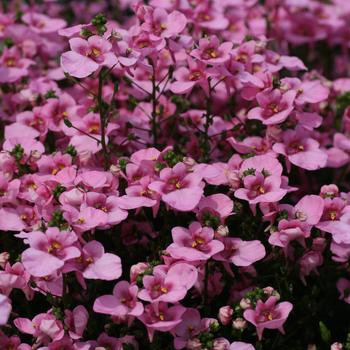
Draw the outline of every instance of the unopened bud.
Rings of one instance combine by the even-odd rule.
[[[231,320],[232,320],[233,310],[230,306],[224,306],[219,309],[218,317],[221,323],[226,326],[230,324]]]
[[[221,225],[217,228],[216,233],[217,235],[221,237],[225,237],[229,235],[229,231],[228,227],[224,225]]]
[[[247,326],[247,321],[244,319],[239,317],[232,321],[232,327],[237,330],[242,330],[246,328]]]

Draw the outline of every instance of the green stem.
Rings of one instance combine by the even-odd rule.
[[[210,142],[209,129],[213,122],[212,109],[212,102],[211,100],[213,88],[210,85],[210,80],[208,80],[209,88],[209,95],[206,99],[206,105],[205,122],[203,135],[202,146],[203,155],[202,156],[204,162],[207,163],[210,161]]]
[[[153,140],[153,144],[156,148],[158,144],[157,127],[157,114],[156,110],[157,106],[157,99],[156,94],[157,88],[156,81],[154,64],[152,64],[153,69],[152,80],[152,91],[151,98],[152,108],[151,121],[151,125]]]
[[[97,100],[98,108],[100,116],[101,134],[101,143],[104,159],[104,170],[108,170],[109,166],[110,158],[107,146],[106,139],[106,117],[104,108],[103,104],[104,102],[102,96],[103,81],[105,77],[102,70],[99,75],[98,89]]]

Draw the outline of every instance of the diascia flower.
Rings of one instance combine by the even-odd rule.
[[[31,232],[26,235],[26,241],[31,246],[22,253],[22,262],[26,270],[32,275],[36,277],[43,277],[51,274],[62,268],[67,260],[73,259],[79,257],[81,254],[80,250],[74,245],[78,238],[74,232],[62,231],[55,227],[47,229],[45,233],[38,231]]]
[[[278,299],[274,296],[270,296],[266,302],[259,300],[258,299],[256,307],[254,310],[250,309],[244,311],[244,318],[251,323],[256,327],[259,340],[261,341],[264,329],[278,329],[281,333],[285,333],[284,332],[283,326],[287,318],[293,307],[293,305],[289,302],[285,302],[277,303]]]
[[[224,245],[224,250],[215,255],[213,259],[220,261],[225,261],[230,262],[237,266],[250,266],[255,262],[264,258],[266,254],[265,248],[261,242],[257,240],[251,241],[244,241],[239,238],[226,237],[221,239],[221,240]]]
[[[185,164],[181,162],[176,164],[173,168],[166,168],[161,171],[159,177],[160,177],[159,181],[152,182],[148,188],[161,194],[161,199],[172,208],[182,211],[190,211],[194,209],[199,202],[203,193],[202,184],[202,177],[197,173],[189,173]]]
[[[177,305],[169,307],[167,303],[160,303],[155,309],[153,304],[150,304],[145,307],[145,312],[139,317],[140,321],[144,323],[147,328],[148,334],[151,342],[155,331],[165,332],[169,331],[173,329],[182,322],[182,317],[186,310],[186,308],[180,305]]]
[[[261,92],[256,95],[256,98],[259,104],[259,107],[256,107],[250,110],[248,114],[248,119],[254,119],[262,121],[266,125],[270,125],[279,124],[286,120],[294,108],[294,102],[296,95],[296,91],[290,90],[283,94],[280,90],[274,89],[276,90],[269,91],[269,90]]]
[[[240,188],[234,192],[236,198],[247,200],[249,203],[254,205],[261,202],[276,202],[283,198],[288,191],[281,187],[284,185],[282,181],[282,167],[276,158],[266,155],[256,156],[248,159],[243,162],[240,171],[243,177],[243,184],[244,188]]]
[[[311,137],[310,133],[301,127],[298,127],[294,130],[286,130],[282,136],[283,143],[277,143],[273,145],[273,149],[276,153],[285,155],[289,162],[301,168],[308,170],[316,170],[325,167],[327,162],[327,153],[320,149],[319,143]],[[288,166],[289,170],[290,166]]]
[[[117,57],[111,52],[112,44],[102,37],[96,36],[91,36],[86,40],[79,38],[73,38],[69,40],[71,51],[65,52],[61,57],[61,64],[64,71],[77,78],[83,78],[88,76],[98,70],[99,67],[106,66],[110,68],[117,64]]]
[[[189,262],[194,261],[208,260],[211,257],[224,249],[223,243],[218,240],[214,239],[214,230],[209,227],[202,227],[199,222],[192,222],[188,229],[181,227],[176,227],[172,229],[172,233],[173,243],[168,246],[167,251],[174,259],[182,259]]]
[[[179,263],[170,267],[168,271],[165,271],[162,265],[155,267],[153,271],[153,275],[147,275],[143,277],[143,282],[144,288],[139,292],[138,297],[143,300],[153,303],[162,302],[168,302],[175,303],[183,299],[186,295],[188,290],[196,283],[198,276],[197,269],[191,265],[183,263]]]
[[[133,318],[142,315],[144,308],[142,303],[137,300],[138,288],[136,285],[132,285],[125,281],[120,281],[114,287],[112,295],[104,295],[97,298],[94,303],[93,308],[95,312],[106,314],[114,316],[121,317],[127,316]]]

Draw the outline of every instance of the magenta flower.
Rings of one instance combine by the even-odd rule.
[[[91,36],[86,40],[79,38],[73,38],[69,40],[71,50],[62,54],[61,59],[61,65],[64,71],[77,78],[83,78],[88,76],[98,70],[102,66],[106,66],[110,68],[117,64],[117,57],[111,52],[112,44],[102,37],[96,36]]]
[[[224,249],[224,245],[218,240],[214,239],[214,230],[209,227],[202,227],[199,222],[192,222],[188,229],[181,227],[176,227],[172,229],[172,233],[173,243],[168,246],[167,251],[174,259],[182,259],[186,261],[196,261],[207,260],[217,253]]]
[[[78,258],[81,254],[80,250],[73,245],[77,241],[77,237],[74,232],[60,231],[55,227],[47,229],[45,233],[37,231],[31,232],[27,234],[27,241],[31,248],[26,249],[22,254],[22,262],[26,270],[32,275],[36,277],[43,277],[51,274],[62,268],[67,260]]]
[[[160,171],[160,181],[154,181],[149,186],[150,189],[161,194],[163,201],[171,207],[180,211],[190,211],[194,209],[199,202],[203,193],[202,184],[202,177],[197,173],[189,173],[185,164],[180,162],[176,164],[173,168],[166,168]]]
[[[287,318],[293,307],[293,305],[289,302],[285,302],[277,303],[278,299],[274,296],[270,296],[266,302],[258,300],[255,310],[249,309],[244,312],[244,318],[251,323],[256,327],[259,340],[261,341],[264,329],[277,329],[284,334],[283,324],[284,324]]]
[[[142,315],[144,308],[142,303],[137,300],[138,287],[135,285],[131,285],[126,281],[120,281],[114,287],[112,295],[104,295],[96,299],[93,306],[93,310],[96,312],[110,315],[120,317],[128,316],[135,317]]]
[[[147,301],[152,303],[163,302],[175,303],[183,299],[186,295],[188,291],[197,282],[198,274],[197,270],[194,266],[184,263],[178,263],[170,267],[168,271],[164,271],[163,265],[153,269],[153,275],[147,275],[143,277],[143,284],[145,288],[140,291],[138,297],[142,300]]]
[[[214,260],[230,262],[237,266],[249,266],[265,257],[266,253],[264,246],[261,242],[257,240],[251,241],[244,241],[239,238],[223,237],[222,241],[224,245],[224,250],[215,255]]]
[[[264,91],[257,94],[256,98],[260,106],[252,109],[248,112],[248,119],[254,119],[262,121],[262,123],[266,125],[270,125],[279,124],[286,120],[289,115],[290,115],[294,108],[294,101],[296,96],[296,92],[291,90],[286,92],[287,93],[282,94],[280,90],[275,89],[271,91]]]

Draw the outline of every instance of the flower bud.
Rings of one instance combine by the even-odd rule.
[[[341,343],[337,342],[335,344],[334,342],[331,346],[331,350],[341,350],[343,349],[343,345]]]
[[[130,278],[131,282],[135,282],[138,276],[139,275],[144,273],[149,267],[150,266],[146,263],[141,262],[137,264],[132,266],[130,269]]]
[[[202,345],[199,339],[197,338],[193,338],[195,339],[189,339],[187,342],[186,349],[191,350],[200,350],[202,349]]]
[[[226,326],[231,323],[233,313],[233,309],[229,306],[224,306],[219,309],[218,317],[221,323]]]
[[[215,350],[225,350],[229,349],[230,343],[226,340],[228,339],[222,338],[218,338],[214,340],[214,343],[212,349]]]
[[[244,299],[241,299],[240,303],[240,307],[244,310],[251,308],[252,308],[252,304],[251,300],[247,298],[242,298]]]
[[[118,176],[120,174],[121,170],[119,166],[117,165],[112,164],[110,167],[110,169],[109,169],[111,173],[115,176]]]
[[[184,157],[183,159],[183,163],[188,167],[190,168],[194,166],[196,163],[196,162],[193,158],[189,157]]]
[[[221,225],[217,228],[216,233],[216,235],[220,237],[224,237],[228,236],[229,232],[229,230],[227,226]]]
[[[0,265],[3,269],[4,268],[10,257],[9,253],[7,252],[4,252],[0,253]]]
[[[264,294],[267,294],[265,295],[269,296],[273,295],[274,289],[273,287],[269,286],[264,288],[263,289]]]
[[[242,330],[246,328],[247,326],[247,321],[244,319],[240,317],[232,321],[232,327],[237,330]]]

